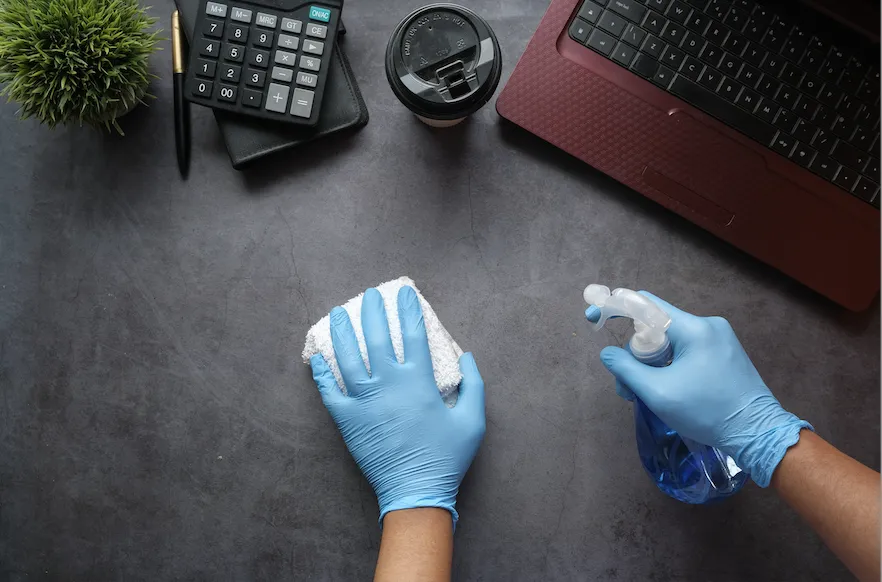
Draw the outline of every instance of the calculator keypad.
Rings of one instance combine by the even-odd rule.
[[[289,122],[315,124],[328,67],[325,61],[330,57],[335,39],[329,28],[335,31],[343,0],[326,0],[337,8],[305,4],[288,12],[277,12],[270,8],[250,8],[232,3],[205,0],[203,13],[200,17],[188,72],[187,97],[196,103]],[[248,0],[245,6],[262,3]]]

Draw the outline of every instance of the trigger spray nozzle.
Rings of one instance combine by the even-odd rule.
[[[583,295],[586,302],[599,308],[601,312],[594,329],[599,331],[609,318],[616,317],[626,317],[633,320],[635,332],[629,343],[631,351],[638,360],[653,359],[671,347],[666,332],[671,323],[671,318],[657,304],[647,297],[630,289],[618,288],[611,292],[607,286],[596,284],[586,286]]]

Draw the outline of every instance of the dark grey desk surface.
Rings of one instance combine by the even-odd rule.
[[[772,493],[751,486],[724,505],[702,508],[684,506],[662,496],[644,475],[636,457],[630,406],[618,398],[597,354],[603,345],[621,341],[622,331],[592,335],[582,317],[581,290],[589,281],[649,289],[693,312],[728,316],[762,374],[786,407],[813,422],[819,433],[864,463],[879,468],[879,310],[850,314],[552,147],[502,122],[491,104],[462,127],[435,133],[418,123],[388,91],[382,65],[385,42],[397,19],[420,0],[350,1],[346,7],[347,48],[373,117],[363,132],[277,157],[245,175],[232,170],[210,112],[195,107],[192,174],[188,182],[178,180],[173,144],[168,50],[155,56],[157,101],[124,119],[124,139],[74,128],[51,132],[32,122],[18,123],[13,105],[0,105],[0,386],[0,580],[192,580],[369,579],[380,542],[374,496],[350,459],[299,357],[305,331],[319,316],[367,286],[404,274],[414,277],[461,346],[474,352],[487,383],[488,435],[460,493],[461,524],[456,534],[455,577],[460,580],[791,580],[847,578],[847,571]],[[471,1],[500,35],[508,76],[548,3],[542,0]],[[152,12],[168,22],[172,0],[154,0]]]

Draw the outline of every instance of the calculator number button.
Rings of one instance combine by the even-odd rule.
[[[256,24],[262,27],[274,29],[277,23],[277,16],[258,12],[256,18]]]
[[[193,85],[193,90],[192,92],[194,96],[209,98],[211,97],[213,87],[213,83],[209,81],[196,80]]]
[[[301,56],[300,63],[300,68],[306,70],[318,72],[320,70],[321,64],[320,59],[307,56],[303,55],[305,56]]]
[[[306,40],[303,44],[303,52],[318,55],[323,55],[324,43],[316,41]]]
[[[275,66],[272,70],[272,79],[275,80],[290,83],[293,78],[293,70],[282,67]]]
[[[298,37],[285,34],[280,34],[278,42],[278,47],[288,50],[296,51],[299,46],[299,39]]]
[[[241,71],[241,67],[232,65],[225,65],[222,69],[222,80],[232,83],[238,83],[240,78]]]
[[[313,37],[318,38],[325,39],[327,34],[327,26],[309,23],[307,27],[307,35]]]
[[[309,118],[311,114],[313,105],[314,91],[298,88],[294,90],[293,95],[291,109],[290,113],[296,117]]]
[[[259,87],[263,87],[265,84],[266,75],[265,71],[259,71],[252,69],[247,70],[246,84],[252,86]]]
[[[206,14],[217,17],[221,18],[225,18],[227,14],[227,5],[221,3],[209,1],[206,5]]]
[[[297,76],[297,84],[309,87],[316,87],[318,79],[316,75],[300,71]]]
[[[235,103],[236,101],[237,88],[235,87],[224,85],[219,85],[217,97],[218,101],[226,102],[231,103]]]
[[[252,11],[247,9],[233,7],[232,10],[231,19],[235,21],[246,23],[250,23],[252,18]]]
[[[221,38],[223,34],[225,24],[224,22],[211,19],[205,19],[202,32],[204,36],[215,38]]]
[[[255,49],[250,49],[249,54],[248,63],[253,66],[264,69],[268,68],[269,62],[269,52]]]
[[[197,66],[196,75],[211,78],[215,76],[217,62],[205,59],[198,59]]]
[[[228,45],[223,57],[227,60],[235,62],[242,62],[244,57],[244,53],[245,49],[239,46],[233,45]]]
[[[206,39],[200,39],[198,42],[198,50],[200,55],[211,57],[218,58],[222,48],[222,43],[218,41],[213,41]]]
[[[283,31],[288,32],[295,34],[300,34],[302,29],[302,23],[301,21],[288,18],[283,18],[281,27]]]
[[[288,86],[271,83],[269,89],[265,106],[265,110],[281,113],[286,113],[288,96],[290,90]]]
[[[263,93],[259,91],[251,89],[245,89],[243,92],[242,104],[247,107],[260,108],[263,101]]]
[[[273,43],[274,33],[266,31],[257,31],[256,35],[254,38],[254,45],[261,47],[267,48],[271,48]]]
[[[239,43],[246,43],[248,38],[249,30],[246,26],[231,24],[228,28],[227,36],[227,40]]]

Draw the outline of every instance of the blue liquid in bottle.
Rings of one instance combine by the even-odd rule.
[[[658,418],[639,398],[634,400],[634,414],[638,452],[644,468],[660,490],[672,498],[691,504],[706,504],[721,500],[737,493],[748,479],[748,474],[741,470],[731,457],[712,447],[706,446],[681,436]],[[664,366],[670,362],[670,345],[656,357],[641,359],[647,365]]]

